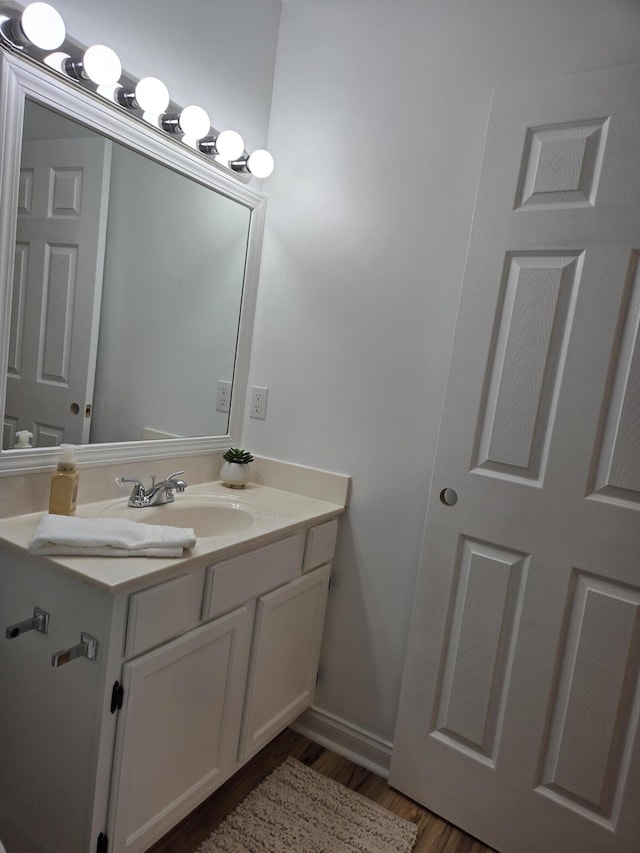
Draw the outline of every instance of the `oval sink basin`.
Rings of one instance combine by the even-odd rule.
[[[126,500],[120,500],[101,509],[97,514],[102,517],[124,518],[134,521],[151,524],[193,528],[197,537],[219,536],[241,532],[248,529],[258,520],[264,518],[265,513],[250,503],[214,495],[187,495],[181,494],[176,497],[174,502],[146,508],[134,508],[128,506]]]

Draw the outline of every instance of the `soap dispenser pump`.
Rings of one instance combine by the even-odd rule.
[[[74,445],[62,444],[60,448],[62,452],[62,456],[57,465],[57,469],[52,476],[50,489],[49,514],[66,515],[70,516],[75,514],[76,508],[78,484],[79,477],[75,455]]]
[[[32,436],[33,438],[33,433],[28,430],[21,430],[16,432],[16,437],[15,448],[23,448],[32,447],[31,442]]]

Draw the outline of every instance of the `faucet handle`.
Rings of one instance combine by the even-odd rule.
[[[128,505],[136,507],[142,506],[146,495],[144,485],[138,478],[122,477],[116,477],[115,480],[118,486],[121,487],[126,483],[132,483],[134,486],[128,500]]]
[[[123,477],[115,477],[115,481],[117,485],[121,488],[126,483],[133,483],[140,487],[143,487],[143,483],[139,479],[122,476]]]
[[[181,470],[173,473],[169,476],[165,482],[167,483],[169,487],[180,493],[184,492],[188,484],[183,479],[178,479],[179,475],[183,474],[185,470]]]

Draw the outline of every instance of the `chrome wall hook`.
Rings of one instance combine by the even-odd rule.
[[[80,657],[85,657],[91,661],[95,661],[97,657],[98,642],[96,638],[82,631],[81,636],[81,641],[77,645],[65,650],[53,654],[51,660],[51,665],[57,668],[71,661]]]
[[[30,618],[10,626],[6,628],[6,638],[11,639],[15,638],[28,631],[35,630],[43,634],[47,634],[49,624],[50,614],[38,607],[34,607],[34,615]]]

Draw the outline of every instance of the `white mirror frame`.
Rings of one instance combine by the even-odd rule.
[[[251,212],[228,432],[223,436],[110,443],[78,446],[79,463],[101,464],[209,453],[239,444],[247,386],[249,362],[266,205],[266,198],[239,182],[232,172],[204,155],[165,136],[154,127],[54,73],[50,74],[28,59],[3,51],[0,55],[0,210],[0,379],[0,414],[4,420],[16,232],[16,217],[25,97],[29,98],[134,149],[233,200],[248,208]],[[55,447],[0,451],[0,475],[49,469],[54,466],[59,453]]]

